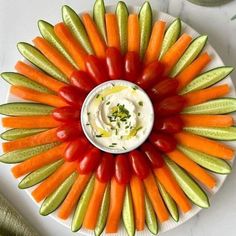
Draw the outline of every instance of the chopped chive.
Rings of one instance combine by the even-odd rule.
[[[139,101],[138,104],[139,106],[143,106],[143,102],[141,101]]]
[[[91,124],[87,123],[86,122],[86,126],[89,126]]]
[[[109,101],[105,104],[108,105],[110,104],[110,101]]]
[[[137,132],[143,128],[141,125],[140,127],[136,129],[136,133]]]
[[[102,137],[102,134],[98,135],[96,135],[94,136],[98,138]]]
[[[118,130],[116,128],[115,134],[118,135]]]
[[[122,147],[124,150],[128,150],[123,146]]]
[[[89,117],[90,113],[90,112],[88,112],[87,114]]]
[[[129,127],[130,126],[125,126],[125,129],[128,129]]]
[[[142,114],[139,112],[138,115],[139,116]]]
[[[99,98],[100,94],[98,94],[97,93],[96,98]]]
[[[139,88],[136,86],[131,87],[134,89],[132,90],[137,90]]]
[[[116,143],[112,143],[113,146],[114,144],[114,146],[118,144]]]
[[[113,83],[110,84],[114,87],[116,85]]]

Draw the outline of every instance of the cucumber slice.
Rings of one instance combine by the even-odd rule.
[[[22,138],[36,134],[40,133],[47,130],[48,129],[10,129],[2,133],[0,137],[2,137],[0,138],[8,141],[12,141],[17,139]]]
[[[153,235],[157,235],[158,231],[158,224],[156,216],[150,200],[147,194],[145,192],[145,210],[146,220],[146,224],[148,229]]]
[[[99,30],[99,31],[106,42],[106,32],[105,15],[106,11],[104,1],[102,0],[96,0],[93,9],[93,18]]]
[[[122,215],[123,221],[126,231],[129,236],[133,236],[135,233],[134,216],[133,206],[132,199],[131,191],[129,186],[127,186],[126,189],[124,201]]]
[[[0,105],[0,114],[1,114],[9,116],[30,116],[43,115],[47,115],[51,113],[54,108],[50,106],[36,103],[17,102],[13,102],[15,103],[8,103]]]
[[[33,64],[50,75],[56,79],[61,81],[69,83],[68,82],[66,75],[65,75],[51,62],[37,49],[33,46],[29,44],[24,42],[21,42],[17,44],[17,47],[20,53],[28,60]]]
[[[43,37],[44,38],[51,43],[54,47],[58,49],[58,50],[73,66],[78,69],[78,67],[76,63],[75,63],[73,59],[67,51],[56,35],[54,31],[54,26],[49,23],[43,20],[39,20],[38,23],[38,27],[40,32]]]
[[[181,168],[172,161],[169,158],[165,157],[165,161],[168,166],[175,177],[180,186],[185,193],[192,202],[202,208],[207,208],[210,206],[208,197],[207,195],[195,181]]]
[[[222,80],[226,77],[232,72],[234,68],[229,66],[222,66],[224,67],[219,67],[203,73],[197,77],[186,86],[181,92],[181,94],[185,94],[190,92],[202,89],[209,87],[214,84]]]
[[[82,22],[80,18],[77,14],[73,9],[66,5],[65,4],[62,8],[62,15],[63,21],[68,27],[71,31],[75,37],[81,44],[84,48],[89,54],[94,54],[93,49],[91,45],[86,31]]]
[[[26,160],[31,158],[32,157],[37,155],[54,147],[59,144],[57,143],[49,143],[51,144],[47,144],[36,146],[34,147],[17,150],[6,153],[0,156],[0,162],[1,162],[9,164],[18,163]]]
[[[45,166],[35,171],[24,177],[21,181],[18,186],[21,189],[25,189],[33,186],[41,182],[57,170],[63,163],[64,162],[62,158],[61,160],[60,160],[56,162]]]
[[[219,174],[228,174],[230,173],[232,169],[230,165],[225,160],[217,158],[213,156],[197,151],[189,148],[185,146],[178,146],[178,149],[181,151],[191,159],[198,164],[203,167],[209,170]]]
[[[177,206],[175,202],[160,182],[157,182],[158,184],[159,189],[162,197],[172,218],[174,219],[174,221],[178,222],[179,220],[179,214]]]
[[[95,177],[93,176],[90,180],[83,193],[79,201],[73,217],[71,227],[72,232],[76,232],[77,231],[81,228],[86,212],[89,202],[93,192],[95,181]]]
[[[229,113],[234,112],[236,111],[236,99],[234,98],[222,98],[220,99],[216,99],[200,104],[188,107],[184,109],[182,113],[185,114],[205,114],[210,115],[225,114]]]
[[[181,20],[178,18],[175,20],[174,20],[168,28],[164,36],[164,37],[160,53],[159,60],[162,58],[172,45],[176,42],[180,35],[182,26],[181,24]]]
[[[208,37],[207,35],[203,35],[198,37],[194,40],[192,42],[179,60],[172,70],[170,74],[170,77],[174,77],[177,75],[190,64],[191,64],[194,59],[198,56],[204,47],[207,41]]]
[[[41,206],[40,210],[40,214],[44,216],[48,215],[56,210],[61,204],[66,197],[71,188],[77,177],[77,173],[75,172],[74,172],[50,195],[45,199]]]
[[[152,27],[152,10],[149,2],[146,1],[142,6],[140,11],[139,14],[140,35],[140,54],[141,58],[143,57],[145,53],[148,46],[149,41],[151,33]]]
[[[54,92],[42,85],[20,74],[13,72],[3,72],[5,73],[1,73],[1,77],[7,82],[12,85],[28,87],[27,88],[33,89],[40,92],[51,94],[55,93]]]
[[[127,51],[128,39],[128,19],[129,13],[128,9],[126,5],[123,1],[119,1],[117,5],[116,12],[117,20],[119,29],[120,43],[121,47],[121,51],[124,55]]]
[[[99,212],[99,216],[97,222],[94,232],[94,233],[96,236],[100,236],[103,231],[105,227],[108,214],[109,209],[110,197],[110,185],[108,184],[105,191],[102,202],[101,207]]]
[[[236,127],[224,127],[220,128],[214,127],[185,127],[184,130],[191,133],[205,137],[206,137],[217,140],[225,140],[227,141],[236,140]]]

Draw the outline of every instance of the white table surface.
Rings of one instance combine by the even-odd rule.
[[[15,62],[21,57],[15,48],[18,41],[29,41],[38,34],[37,23],[37,19],[43,19],[56,24],[56,19],[60,20],[60,6],[64,4],[71,5],[75,10],[82,11],[88,9],[93,5],[94,0],[72,0],[68,1],[58,0],[43,0],[37,1],[23,0],[19,1],[11,0],[0,0],[0,72],[13,70]],[[221,7],[207,8],[194,5],[184,0],[151,0],[152,7],[168,13],[174,16],[178,16],[187,23],[201,33],[209,35],[209,40],[213,47],[215,47],[225,63],[236,67],[236,20],[231,22],[230,18],[236,14],[236,0]],[[184,224],[171,231],[162,234],[166,236],[236,236],[236,170],[234,170],[218,193],[213,198],[211,202],[211,207],[207,210],[203,210],[196,216]],[[25,192],[17,189],[17,181],[13,179],[6,165],[0,164],[0,191],[27,219],[43,236],[62,236],[79,235],[79,233],[74,234],[51,218],[40,216],[37,208],[31,199],[27,196]],[[0,103],[4,103],[7,91],[8,85],[1,81],[0,84]],[[126,0],[127,4],[132,5],[141,5],[143,0]],[[105,1],[110,4],[116,4],[116,0]],[[235,79],[236,73],[234,72],[231,77]]]

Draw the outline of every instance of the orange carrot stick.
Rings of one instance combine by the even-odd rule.
[[[45,39],[41,37],[36,37],[33,41],[33,42],[37,49],[39,49],[48,59],[69,78],[74,70],[75,70],[75,68],[59,51]]]
[[[178,90],[180,91],[189,83],[208,65],[211,60],[211,58],[208,53],[206,53],[206,52],[202,54],[197,58],[188,66],[178,75],[177,76],[176,78],[179,82],[179,86]]]
[[[58,23],[54,28],[55,33],[71,56],[77,65],[81,70],[85,70],[85,63],[84,61],[87,55],[86,51],[84,49],[79,42],[79,41],[76,40],[73,35],[64,23]]]
[[[111,181],[110,200],[110,204],[107,221],[106,226],[106,233],[116,233],[118,230],[120,219],[121,214],[123,206],[124,199],[125,193],[126,185],[122,185],[120,184],[113,178]]]
[[[86,175],[79,175],[79,176],[73,185],[70,191],[62,204],[59,209],[58,216],[59,217],[62,219],[66,220],[70,215],[74,209],[78,200],[87,184],[91,176],[90,174]]]
[[[169,218],[169,214],[159,192],[155,179],[152,173],[151,172],[147,178],[143,180],[147,193],[150,199],[153,206],[154,210],[160,221],[161,222],[167,221]]]
[[[149,43],[144,59],[144,61],[147,65],[148,64],[159,58],[160,51],[162,44],[164,36],[165,30],[166,22],[162,21],[158,20],[160,21],[156,21],[153,27],[153,28]]]
[[[180,132],[175,135],[175,137],[178,143],[197,150],[217,157],[220,158],[228,160],[232,159],[234,155],[234,150],[228,146],[222,143],[208,139],[208,138],[201,137],[197,135],[191,134],[187,132]]]
[[[88,13],[84,13],[82,16],[82,19],[86,30],[92,45],[97,56],[101,58],[105,58],[106,44],[104,40],[100,34],[96,26],[96,25],[89,14]]]
[[[42,201],[43,199],[47,197],[59,187],[61,183],[63,183],[66,178],[75,171],[78,165],[78,162],[65,162],[60,168],[43,182],[31,193],[34,199],[38,202]]]
[[[192,38],[191,36],[185,33],[176,41],[176,42],[166,53],[161,60],[161,61],[165,66],[165,72],[164,72],[167,76],[173,67],[178,61],[185,51],[191,42]]]

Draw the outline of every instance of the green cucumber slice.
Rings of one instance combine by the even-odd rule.
[[[61,160],[60,160],[56,162],[45,166],[29,174],[22,179],[18,186],[21,189],[25,189],[33,186],[41,182],[57,170],[63,163],[64,162],[62,158]]]
[[[159,60],[163,57],[170,47],[176,42],[180,35],[182,26],[181,24],[181,20],[178,18],[172,22],[168,28],[164,36],[164,37],[160,53]]]
[[[96,0],[94,5],[93,8],[93,18],[99,30],[99,31],[106,42],[106,32],[105,15],[106,11],[104,1],[102,0]]]
[[[40,214],[44,216],[48,215],[56,210],[61,204],[66,197],[76,179],[78,174],[75,172],[74,172],[50,195],[45,199],[41,206],[40,210]]]
[[[9,164],[18,163],[26,160],[31,158],[32,157],[50,149],[58,145],[58,143],[49,143],[51,144],[47,144],[36,146],[34,147],[17,150],[6,153],[0,156],[0,162],[6,163]]]
[[[207,41],[208,37],[207,35],[202,35],[193,40],[192,42],[179,60],[172,70],[170,74],[170,77],[174,77],[177,75],[190,64],[191,64],[194,59],[198,56],[204,47]]]
[[[178,146],[178,149],[181,151],[191,159],[198,164],[203,167],[209,170],[219,174],[228,174],[230,173],[232,169],[230,165],[225,160],[217,158],[213,156],[197,151],[189,148],[185,146]]]
[[[158,224],[156,216],[154,210],[152,206],[152,204],[147,194],[145,192],[145,210],[146,220],[146,224],[148,229],[153,235],[157,235],[158,231]]]
[[[227,141],[236,140],[236,127],[223,127],[219,128],[215,127],[185,127],[184,130],[191,133],[205,137],[206,137],[217,140],[225,140]]]
[[[47,115],[51,113],[54,108],[50,106],[36,103],[17,102],[13,102],[15,103],[8,103],[0,105],[0,114],[1,114],[9,116],[30,116],[43,115]]]
[[[152,10],[149,2],[146,1],[142,6],[139,13],[139,17],[140,33],[140,54],[141,58],[143,57],[145,53],[148,46],[149,41],[151,33],[152,27]]]
[[[128,9],[126,5],[123,1],[119,1],[117,5],[116,12],[117,20],[119,29],[120,43],[121,47],[121,51],[123,54],[127,52],[128,38],[128,19],[129,13]]]
[[[10,129],[2,133],[0,137],[2,137],[0,138],[8,141],[12,141],[17,139],[22,138],[36,134],[40,133],[47,130],[48,129]]]
[[[160,182],[158,182],[158,186],[162,197],[172,218],[174,219],[174,221],[178,222],[179,220],[179,214],[177,206],[175,202]]]
[[[40,92],[51,94],[54,92],[44,86],[22,75],[14,72],[3,72],[2,74],[1,72],[1,77],[7,82],[12,85],[28,87],[27,88],[33,89]]]
[[[76,63],[75,63],[73,59],[67,51],[61,42],[56,35],[54,31],[54,26],[49,23],[43,20],[39,20],[38,23],[38,27],[40,32],[43,37],[44,38],[51,43],[54,47],[58,49],[58,50],[73,66],[78,69],[78,67]]]
[[[86,212],[90,199],[92,195],[95,182],[95,177],[93,176],[90,180],[83,193],[81,196],[74,214],[72,221],[71,228],[72,232],[76,232],[77,231],[81,228]]]
[[[126,189],[124,201],[122,215],[123,221],[126,231],[129,236],[133,236],[135,233],[134,216],[133,206],[132,199],[131,191],[129,186],[127,186]]]
[[[68,27],[71,31],[75,37],[81,44],[84,48],[89,54],[94,54],[93,49],[90,43],[87,33],[81,20],[77,13],[73,10],[73,9],[66,5],[65,4],[62,8],[62,15],[63,21]]]
[[[181,94],[185,94],[190,92],[202,89],[209,87],[214,84],[222,80],[228,76],[233,70],[235,68],[228,66],[224,66],[222,67],[218,67],[203,73],[197,77],[186,86],[181,92]]]
[[[165,161],[168,166],[175,177],[180,186],[185,193],[192,202],[202,208],[207,208],[210,206],[208,197],[207,195],[195,181],[181,168],[172,161],[169,158],[165,157]]]
[[[110,201],[110,185],[108,184],[105,191],[102,202],[96,226],[94,232],[94,233],[96,236],[100,236],[103,231],[105,227],[108,214]]]
[[[66,75],[65,75],[51,62],[37,49],[33,46],[29,44],[24,42],[21,42],[17,44],[17,47],[20,53],[28,60],[33,64],[53,77],[63,82],[68,82]]]
[[[229,113],[234,112],[236,111],[236,99],[234,98],[222,98],[220,99],[216,99],[200,104],[188,107],[184,109],[182,113],[185,114],[206,114],[210,115],[225,114]]]

